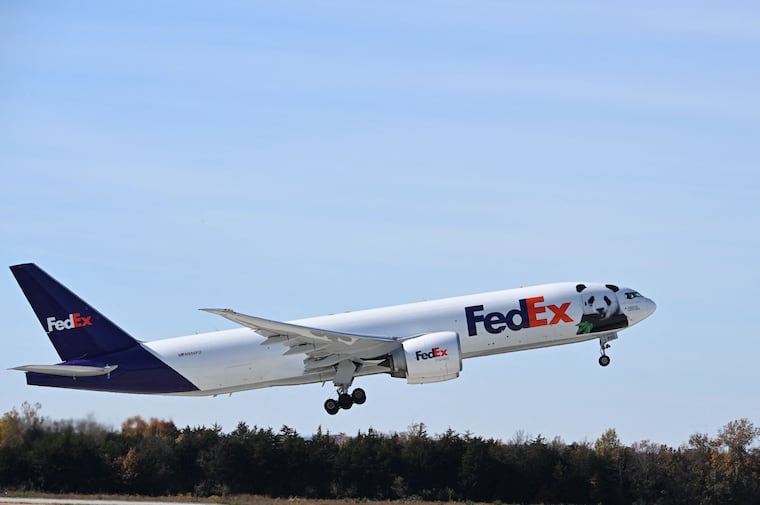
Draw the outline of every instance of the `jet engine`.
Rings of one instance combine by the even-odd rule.
[[[391,376],[401,378],[406,378],[408,383],[413,384],[439,382],[457,378],[462,369],[461,347],[458,333],[449,331],[425,334],[405,340],[400,348],[393,352],[390,358]]]

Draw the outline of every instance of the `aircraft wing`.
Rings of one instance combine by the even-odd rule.
[[[374,365],[383,360],[372,360],[390,352],[400,345],[400,340],[392,337],[347,333],[304,326],[242,314],[229,309],[215,309],[205,308],[200,310],[218,315],[252,329],[266,338],[260,345],[270,345],[281,344],[289,348],[284,353],[285,355],[306,354],[305,367],[309,371],[325,367],[331,367],[343,361],[348,360],[367,365]]]

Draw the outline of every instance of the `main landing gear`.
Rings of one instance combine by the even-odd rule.
[[[364,390],[360,388],[355,388],[351,394],[348,393],[348,387],[338,387],[338,399],[333,399],[331,398],[325,401],[324,406],[327,413],[334,416],[341,409],[348,410],[355,404],[360,405],[366,402],[366,394]]]
[[[612,346],[608,342],[617,338],[617,334],[613,334],[599,337],[600,347],[600,351],[601,355],[598,360],[599,366],[605,367],[609,365],[611,361],[610,357],[606,355],[606,350]]]
[[[338,364],[333,382],[337,389],[338,398],[325,400],[324,407],[327,413],[334,416],[341,409],[348,410],[355,404],[360,405],[366,402],[366,394],[364,390],[360,388],[356,388],[349,394],[349,389],[353,381],[354,375],[357,369],[357,365],[348,359]]]

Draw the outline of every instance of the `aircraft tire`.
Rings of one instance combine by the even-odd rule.
[[[600,366],[605,367],[609,365],[611,360],[609,356],[605,355],[601,355],[598,361]]]
[[[331,398],[327,400],[326,400],[324,404],[324,407],[327,413],[331,415],[335,415],[339,411],[340,407],[337,400]]]
[[[350,394],[345,393],[341,393],[339,396],[338,400],[338,404],[340,408],[347,410],[351,408],[354,402]]]
[[[365,403],[366,401],[366,394],[364,390],[360,388],[356,388],[351,394],[352,399],[354,403],[360,405]]]

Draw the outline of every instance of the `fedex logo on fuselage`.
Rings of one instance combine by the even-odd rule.
[[[442,349],[438,347],[434,347],[428,352],[416,351],[416,359],[417,361],[444,357],[448,357],[448,349]]]
[[[92,326],[91,320],[92,316],[83,316],[79,313],[70,313],[68,319],[58,320],[54,317],[47,317],[47,332],[53,331],[54,329],[58,331],[88,326]]]
[[[572,302],[565,302],[558,306],[552,304],[544,305],[544,296],[519,299],[519,307],[505,313],[493,312],[483,315],[484,305],[478,305],[465,307],[466,318],[469,336],[477,335],[477,324],[482,323],[486,331],[492,334],[502,333],[507,327],[514,332],[524,328],[531,328],[541,326],[553,325],[563,322],[573,323],[573,319],[566,313]]]

